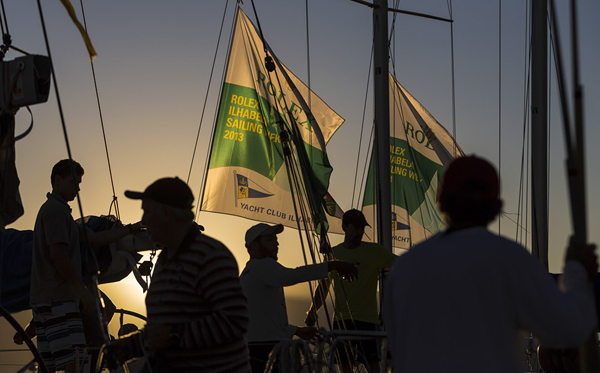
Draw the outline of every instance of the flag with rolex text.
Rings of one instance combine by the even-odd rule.
[[[295,165],[304,164],[306,180],[299,191],[293,190],[302,199],[316,198],[322,209],[332,215],[341,216],[341,210],[326,191],[332,170],[325,151],[325,145],[344,120],[283,65],[260,37],[256,29],[240,8],[237,13],[235,28],[216,123],[202,199],[201,210],[235,215],[254,220],[296,227],[299,221],[311,224],[312,216],[297,217],[293,203],[288,172],[284,156],[286,137],[294,136],[301,149],[290,144],[291,156],[287,159]],[[265,66],[265,47],[274,60],[275,70],[270,73]]]
[[[406,249],[445,228],[445,224],[437,207],[437,191],[439,187],[444,166],[453,159],[464,155],[462,150],[448,131],[407,91],[389,74],[390,104],[390,154],[391,211],[392,241],[394,247]],[[374,238],[377,231],[376,211],[375,170],[372,156],[364,197],[362,210],[372,227],[366,227],[365,232],[367,237]]]

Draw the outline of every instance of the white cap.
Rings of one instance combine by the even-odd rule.
[[[247,230],[245,237],[245,246],[247,247],[260,236],[264,235],[277,234],[281,233],[284,228],[282,224],[279,224],[271,226],[267,224],[263,223],[258,223],[260,224],[255,225]]]

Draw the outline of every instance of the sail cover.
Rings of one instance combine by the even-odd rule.
[[[325,145],[344,120],[330,108],[281,63],[259,36],[254,26],[243,11],[239,8],[219,108],[202,200],[202,210],[241,216],[250,219],[296,227],[298,220],[310,220],[314,218],[299,217],[294,209],[287,169],[283,155],[285,138],[284,129],[294,140],[290,146],[295,164],[304,164],[305,194],[317,190],[316,203],[323,209],[329,207],[329,212],[335,214],[336,206],[326,195],[332,169],[325,153]],[[265,66],[265,48],[276,64],[274,72],[268,72]],[[304,195],[295,197],[313,198]]]
[[[407,249],[446,227],[437,206],[437,190],[439,186],[444,165],[456,157],[464,155],[461,149],[446,129],[407,91],[390,75],[389,79],[390,99],[390,170],[392,210],[392,241],[394,247]],[[376,214],[375,175],[374,157],[372,156],[363,203],[363,212],[373,227],[366,227],[366,236],[373,239],[377,230]]]

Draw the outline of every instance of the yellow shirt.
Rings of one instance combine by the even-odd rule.
[[[375,243],[362,242],[359,246],[353,249],[346,248],[343,243],[334,247],[333,252],[335,259],[352,263],[358,268],[358,278],[351,282],[341,280],[337,272],[333,272],[330,276],[333,283],[335,295],[335,309],[334,320],[349,319],[379,324],[376,293],[379,274],[382,269],[390,268],[396,256],[382,246]]]

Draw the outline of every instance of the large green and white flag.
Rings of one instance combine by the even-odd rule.
[[[390,75],[389,79],[390,97],[390,179],[392,188],[392,221],[387,224],[392,224],[393,247],[407,249],[446,227],[437,206],[437,192],[445,164],[457,157],[464,155],[461,149],[446,129],[407,91]],[[373,239],[377,231],[375,186],[375,168],[372,158],[363,203],[363,212],[373,228],[366,227],[366,236]]]
[[[325,145],[344,120],[284,66],[261,39],[256,29],[244,12],[239,8],[230,52],[214,135],[202,201],[202,210],[235,215],[255,220],[295,227],[300,219],[308,223],[311,230],[314,215],[303,218],[297,215],[292,198],[288,172],[284,158],[285,131],[290,137],[289,147],[291,155],[288,159],[302,174],[301,190],[293,190],[297,198],[306,199],[313,198],[322,213],[324,207],[331,215],[340,215],[339,208],[327,198],[327,189],[332,169],[325,153]],[[275,71],[269,73],[265,66],[265,48],[275,62]],[[296,174],[290,173],[293,179]]]

